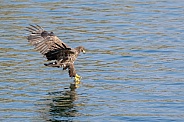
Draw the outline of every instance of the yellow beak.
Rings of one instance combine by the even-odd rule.
[[[83,50],[82,51],[85,55],[85,50]]]

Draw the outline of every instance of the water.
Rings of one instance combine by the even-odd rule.
[[[94,0],[85,1],[85,0],[68,1],[50,0],[37,0],[33,1],[25,0],[14,0],[10,1],[1,1],[0,10],[0,74],[0,121],[7,122],[13,121],[15,122],[26,121],[41,122],[45,121],[49,122],[70,121],[133,121],[150,121],[148,122],[164,121],[171,122],[184,120],[184,109],[183,105],[184,101],[184,45],[183,41],[184,37],[184,17],[183,13],[184,9],[184,2],[180,0],[173,1],[171,0],[164,1],[154,0],[126,0],[128,1],[116,0],[113,1],[105,0],[98,1]],[[79,88],[73,91],[69,87],[73,80],[68,77],[68,73],[58,68],[50,68],[43,66],[46,60],[25,40],[28,33],[23,29],[30,24],[39,24],[49,31],[53,31],[59,38],[72,47],[82,45],[86,47],[87,51],[86,55],[81,54],[75,64],[77,71],[83,78]]]

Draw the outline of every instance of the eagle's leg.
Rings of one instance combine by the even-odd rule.
[[[80,84],[81,83],[80,80],[82,77],[76,74],[74,80],[75,84]]]

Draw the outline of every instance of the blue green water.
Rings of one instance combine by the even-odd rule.
[[[0,108],[0,121],[5,122],[19,122],[23,121],[40,122],[46,122],[73,121],[77,122],[84,121],[98,121],[102,122],[111,121],[123,122],[128,121],[168,122],[175,121],[179,122],[184,120],[184,95],[184,45],[183,41],[184,37],[184,13],[184,1],[178,0],[175,1],[171,0],[164,1],[154,0],[115,0],[111,1],[107,0],[102,0],[98,1],[94,0],[70,0],[66,1],[52,0],[37,0],[33,1],[25,0],[15,0],[13,1],[1,1],[0,8]],[[50,68],[43,65],[46,61],[42,55],[35,51],[33,47],[27,42],[26,37],[29,33],[24,30],[30,24],[38,24],[46,30],[54,32],[59,38],[72,47],[83,45],[87,49],[85,55],[81,54],[75,63],[78,74],[83,77],[79,88],[74,91],[70,91],[70,83],[74,82],[68,75],[67,71],[57,68]]]

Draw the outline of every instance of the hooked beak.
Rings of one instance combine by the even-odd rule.
[[[85,51],[85,50],[82,50],[83,54],[87,53]]]

